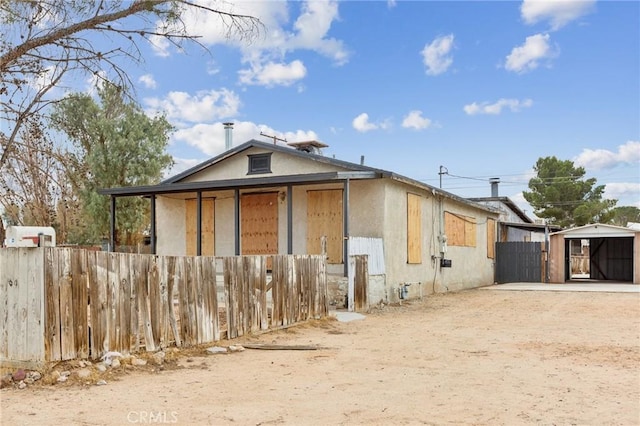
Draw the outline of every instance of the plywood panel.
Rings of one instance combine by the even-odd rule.
[[[409,263],[418,264],[422,262],[422,220],[421,197],[415,194],[407,193],[407,262]]]
[[[449,212],[445,212],[445,233],[447,237],[447,244],[453,246],[460,246],[464,245],[464,222],[460,218],[453,214]]]
[[[270,192],[268,193],[260,193],[242,194],[240,202],[241,218],[241,250],[243,255],[265,255],[278,253],[278,192]]]
[[[327,263],[338,264],[343,263],[343,193],[341,189],[335,190],[316,190],[307,192],[307,254],[322,254],[321,240],[323,236],[327,236]]]
[[[215,236],[214,232],[215,218],[215,198],[202,198],[201,248],[201,255],[206,256],[211,256],[215,255]],[[187,199],[185,202],[185,218],[186,240],[186,256],[195,256],[197,253],[197,199]]]
[[[465,246],[472,247],[476,247],[477,237],[477,232],[476,219],[472,217],[465,216],[463,220],[465,229]]]
[[[496,220],[489,218],[487,220],[487,257],[493,259],[495,258],[495,254],[496,232]]]
[[[475,218],[456,214],[448,212],[445,212],[445,231],[448,241],[448,245],[453,246],[462,246],[475,247],[477,240],[477,227]]]

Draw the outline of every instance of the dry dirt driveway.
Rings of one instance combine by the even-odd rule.
[[[32,386],[22,390],[8,388],[1,391],[1,425],[121,425],[136,424],[247,425],[287,424],[300,425],[507,424],[535,424],[640,425],[640,294],[544,292],[473,290],[451,294],[430,296],[421,301],[375,310],[363,320],[350,322],[322,321],[236,341],[247,343],[318,346],[317,350],[246,350],[242,352],[207,356],[197,351],[181,355],[172,368],[137,371],[132,366],[111,377],[106,385],[84,384],[71,380],[65,384]]]

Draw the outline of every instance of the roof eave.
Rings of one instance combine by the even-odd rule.
[[[100,189],[98,192],[103,195],[117,196],[148,196],[156,194],[185,193],[192,192],[222,190],[279,186],[313,184],[337,182],[353,179],[375,179],[383,176],[379,173],[372,171],[349,171],[347,172],[330,172],[310,174],[290,175],[252,178],[248,179],[234,179],[210,181],[163,183],[157,185]]]

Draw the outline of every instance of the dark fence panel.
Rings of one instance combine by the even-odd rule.
[[[498,283],[523,282],[543,282],[544,272],[543,254],[541,242],[496,242],[496,274],[495,281]]]

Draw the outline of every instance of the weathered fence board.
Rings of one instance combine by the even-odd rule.
[[[218,341],[222,337],[223,327],[219,320],[222,310],[226,311],[226,338],[233,338],[257,331],[328,315],[326,271],[325,256],[250,256],[221,258],[222,271],[216,271],[216,257],[183,257],[114,253],[55,248],[0,250],[0,364],[8,364],[10,360],[43,362],[83,358],[98,359],[110,350],[123,353],[158,350],[173,344],[182,347]],[[217,278],[218,272],[224,276],[224,303],[220,304],[218,299]],[[266,268],[270,259],[273,267],[270,284]]]
[[[88,281],[87,258],[81,250],[74,250],[69,254],[73,257],[71,274],[72,284],[73,315],[74,319],[74,336],[76,356],[80,358],[87,358],[89,354],[88,327],[89,322],[88,313]]]
[[[60,319],[59,300],[60,296],[59,287],[59,281],[57,275],[57,258],[54,259],[55,252],[47,249],[45,264],[44,263],[45,279],[44,285],[45,289],[45,335],[44,339],[45,343],[45,350],[47,355],[46,360],[49,361],[62,359],[61,354]]]
[[[356,255],[355,258],[354,293],[354,306],[356,311],[365,311],[369,309],[368,296],[368,276],[369,278],[368,269],[368,255]]]
[[[45,361],[46,348],[47,342],[45,338],[45,313],[43,309],[45,296],[44,271],[44,258],[42,252],[36,252],[23,248],[13,248],[6,251],[5,255],[0,257],[0,365],[5,365],[9,367],[26,367],[37,366]]]

